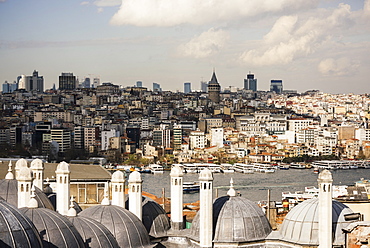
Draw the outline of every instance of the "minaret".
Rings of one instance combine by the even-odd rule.
[[[128,188],[129,186],[129,211],[133,213],[141,220],[142,218],[142,181],[140,173],[136,171],[134,171],[130,173],[128,184],[129,182]]]
[[[333,183],[331,171],[327,170],[323,170],[319,175],[318,179],[319,193],[319,248],[332,248],[332,181]]]
[[[8,173],[6,175],[5,179],[12,180],[10,179],[14,179],[14,174],[12,172],[12,165],[11,161],[9,161],[8,168]]]
[[[171,170],[170,177],[171,175],[171,227],[175,230],[179,230],[183,228],[183,173],[181,168],[177,165],[175,165]]]
[[[125,208],[125,174],[121,171],[117,171],[112,174],[111,186],[112,188],[112,205],[116,205]]]
[[[200,220],[199,218],[200,224],[199,236],[200,240],[200,247],[212,247],[213,233],[213,178],[212,174],[210,170],[206,168],[200,172],[199,178],[200,184]]]
[[[68,215],[70,196],[70,171],[69,164],[63,161],[63,162],[59,163],[55,172],[56,174],[56,189],[57,187],[56,196],[56,211],[63,215]]]
[[[18,181],[18,208],[27,207],[30,200],[32,179],[31,170],[27,167],[23,167],[19,169],[17,181]]]
[[[27,160],[26,160],[22,158],[22,159],[17,160],[16,164],[15,165],[15,179],[18,179],[19,172],[21,168],[28,167]]]
[[[220,101],[220,90],[221,88],[219,84],[214,70],[213,73],[211,80],[208,84],[208,96],[211,101],[215,103],[219,103]]]
[[[43,163],[41,159],[35,159],[31,162],[30,169],[32,170],[33,180],[33,185],[34,185],[40,189],[43,190],[44,186],[43,185],[44,177],[43,179],[44,174],[44,170]]]

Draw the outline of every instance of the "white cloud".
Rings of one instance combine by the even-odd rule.
[[[204,58],[210,56],[220,51],[225,45],[229,38],[229,34],[225,31],[221,30],[217,30],[212,28],[205,32],[204,32],[198,36],[193,38],[188,42],[179,46],[178,49],[178,55],[183,57]]]
[[[353,25],[353,20],[352,13],[349,5],[341,4],[336,9],[329,11],[318,10],[315,16],[302,17],[292,16],[284,16],[278,19],[269,33],[265,35],[258,48],[246,51],[241,56],[241,60],[252,65],[259,66],[287,64],[298,58],[307,56],[315,51],[325,40],[332,39],[332,36],[340,36],[344,34],[349,27]]]
[[[351,75],[356,71],[360,64],[356,61],[346,58],[343,57],[336,60],[332,58],[329,58],[321,61],[318,66],[318,70],[324,75],[337,76],[342,76]]]
[[[261,14],[272,13],[278,14],[311,8],[317,5],[317,0],[308,1],[304,0],[235,0],[231,1],[227,0],[208,0],[206,1],[192,0],[123,0],[119,11],[111,18],[111,24],[116,25],[154,26],[174,26],[182,24],[192,24],[199,25],[211,23],[244,19],[250,17],[254,17]]]
[[[122,2],[122,0],[96,0],[98,1],[94,1],[94,5],[98,6],[99,7],[106,7],[119,6]]]
[[[105,10],[103,8],[99,7],[98,9],[97,7],[97,12],[100,13],[101,13]]]
[[[89,5],[91,3],[87,1],[84,1],[79,4],[83,6],[85,5]],[[0,0],[0,1],[1,1],[2,0]]]

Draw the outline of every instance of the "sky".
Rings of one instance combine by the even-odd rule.
[[[14,81],[20,74],[31,75],[35,69],[44,77],[46,89],[58,84],[58,77],[63,72],[71,72],[81,80],[87,77],[99,76],[102,82],[111,82],[118,85],[131,86],[137,81],[142,81],[144,87],[152,88],[152,82],[159,83],[163,90],[184,91],[184,82],[191,82],[193,91],[200,89],[200,81],[210,81],[214,69],[222,89],[231,85],[242,89],[244,77],[251,72],[256,76],[259,90],[268,90],[271,79],[282,79],[284,89],[303,91],[315,89],[328,93],[370,93],[370,0],[166,0],[92,0],[88,1],[68,0],[0,0],[0,83]]]

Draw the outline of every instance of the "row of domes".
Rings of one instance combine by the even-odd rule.
[[[54,206],[46,195],[36,187],[33,192],[34,196],[31,200],[36,200],[37,204],[25,208],[17,209],[17,179],[2,179],[0,183],[0,201],[0,242],[11,247],[154,247],[149,237],[166,237],[170,226],[169,220],[163,208],[153,201],[143,197],[142,201],[143,213],[142,221],[135,215],[128,210],[118,206],[111,205],[106,203],[89,208],[77,214],[73,207],[70,216],[63,216],[54,211]],[[213,242],[220,243],[236,243],[263,242],[269,239],[272,233],[271,227],[263,211],[254,203],[246,199],[231,193],[215,200],[213,204]],[[279,240],[293,244],[318,245],[318,198],[302,202],[287,215],[279,232],[274,234]],[[340,230],[348,224],[344,219],[344,215],[353,212],[342,203],[333,201],[333,218],[334,244],[340,244],[344,242]],[[199,211],[195,218],[188,238],[199,242]],[[203,172],[199,176],[206,180],[213,176]],[[122,179],[122,174],[113,174],[112,179]],[[180,175],[176,168],[172,174]]]

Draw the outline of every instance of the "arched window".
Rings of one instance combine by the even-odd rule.
[[[21,184],[21,192],[25,191],[24,190],[24,186],[25,185]]]
[[[133,184],[132,188],[132,192],[135,192],[135,186]]]
[[[177,179],[175,179],[175,185],[178,185]]]

